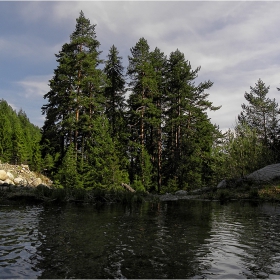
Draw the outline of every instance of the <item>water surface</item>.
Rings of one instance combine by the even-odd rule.
[[[280,278],[280,205],[267,203],[257,204],[246,202],[233,202],[222,205],[218,202],[202,201],[169,201],[171,202],[147,203],[132,207],[114,204],[97,207],[93,205],[35,206],[18,206],[0,205],[0,278],[123,278],[143,278],[147,279],[162,278],[235,278]]]

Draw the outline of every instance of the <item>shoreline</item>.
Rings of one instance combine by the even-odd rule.
[[[274,185],[256,186],[244,186],[232,189],[233,188],[227,189],[207,188],[207,191],[199,192],[196,190],[191,192],[183,191],[178,191],[173,194],[169,193],[163,194],[155,194],[140,192],[130,192],[126,190],[117,190],[95,189],[88,190],[84,189],[79,189],[51,188],[42,184],[36,187],[8,185],[0,185],[0,203],[35,203],[76,203],[87,204],[108,203],[139,204],[145,202],[160,202],[186,200],[198,200],[217,201],[224,202],[240,200],[240,201],[251,200],[263,202],[267,201],[274,202],[280,202],[280,187]]]

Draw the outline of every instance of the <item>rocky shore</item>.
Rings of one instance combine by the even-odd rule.
[[[158,194],[141,194],[130,190],[127,186],[123,189],[127,191],[112,192],[103,190],[65,189],[52,188],[52,181],[44,175],[31,171],[27,165],[13,165],[0,163],[0,201],[14,199],[22,199],[46,201],[83,202],[90,203],[94,203],[98,201],[105,202],[156,200],[159,201],[170,201],[196,199],[224,200],[239,199],[255,199],[280,201],[280,164],[272,164],[256,171],[242,178],[222,180],[217,186],[211,187],[207,187],[191,190],[180,190],[174,193]]]
[[[32,188],[37,187],[40,185],[46,186],[47,187],[51,187],[52,183],[50,179],[43,175],[36,172],[30,171],[29,167],[30,166],[21,164],[22,165],[12,165],[5,163],[0,163],[0,189],[6,188],[17,187],[27,187]]]

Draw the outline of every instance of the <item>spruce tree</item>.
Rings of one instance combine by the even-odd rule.
[[[62,161],[62,164],[56,177],[58,178],[63,187],[68,188],[78,188],[82,186],[80,179],[80,177],[77,170],[77,162],[76,155],[74,147],[74,143],[71,143],[67,149],[66,153]]]
[[[114,45],[110,48],[105,65],[104,72],[107,79],[107,83],[105,88],[106,108],[105,112],[109,121],[110,133],[117,151],[117,154],[120,161],[122,169],[127,169],[128,164],[127,153],[128,138],[129,136],[127,127],[126,108],[125,96],[126,92],[126,84],[124,72],[124,68],[122,64],[122,58],[119,54],[118,50]]]
[[[103,115],[96,118],[94,126],[92,132],[92,137],[86,139],[86,151],[85,155],[86,161],[84,164],[83,183],[86,188],[97,188],[118,189],[121,185],[121,183],[128,183],[128,176],[126,171],[121,169],[119,164],[119,160],[117,155],[115,146],[109,132],[109,123],[107,118]]]
[[[107,79],[107,85],[105,89],[106,105],[106,114],[110,123],[111,129],[111,136],[114,138],[118,138],[118,136],[123,129],[123,122],[124,116],[123,116],[125,108],[125,92],[126,94],[125,84],[126,84],[123,72],[124,68],[122,65],[122,57],[120,57],[117,48],[113,45],[110,49],[105,65],[104,71],[106,75]]]
[[[0,157],[1,161],[6,162],[10,162],[12,158],[13,143],[12,142],[12,124],[13,120],[11,115],[14,113],[13,110],[8,104],[5,100],[1,100],[0,103]]]

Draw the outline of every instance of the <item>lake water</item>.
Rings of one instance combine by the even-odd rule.
[[[240,202],[231,202],[223,205],[218,202],[202,201],[169,201],[171,202],[147,203],[132,207],[114,204],[101,206],[68,204],[63,206],[22,206],[0,205],[0,279],[14,278],[145,278],[225,278],[280,278],[280,208],[279,204]]]

